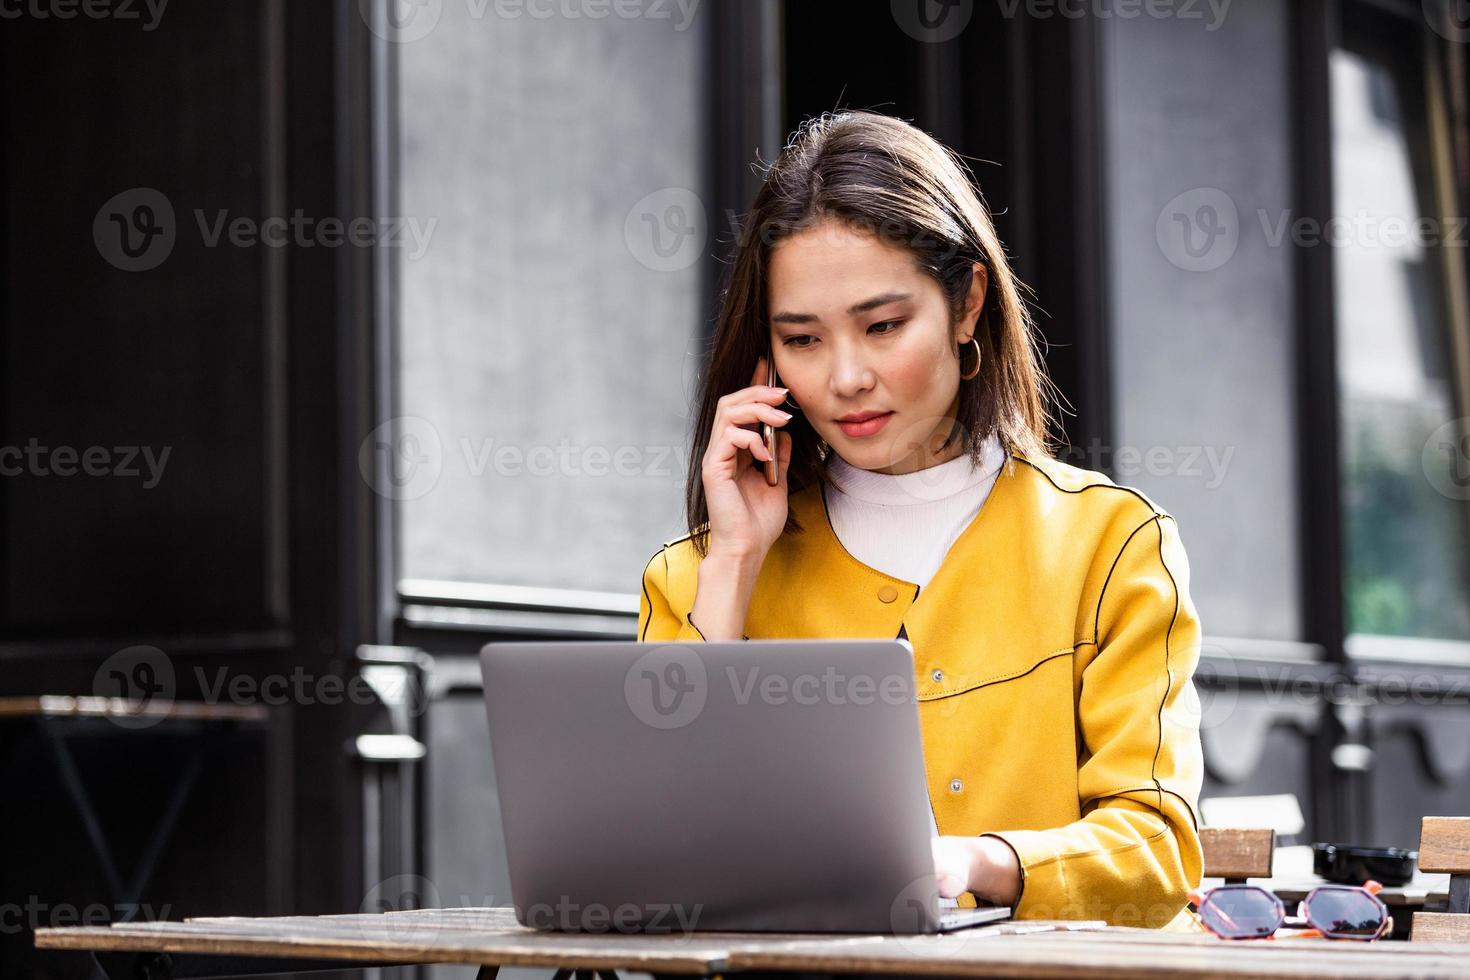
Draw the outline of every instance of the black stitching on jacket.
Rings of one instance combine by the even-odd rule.
[[[646,642],[646,634],[652,622],[654,611],[647,587],[647,573],[654,560],[661,554],[665,554],[665,566],[667,575],[667,561],[666,548],[662,548],[651,556],[645,567],[644,579],[642,583],[642,591],[644,598],[648,599],[649,609],[649,618],[644,624],[642,632],[639,637],[639,642]]]
[[[1117,490],[1134,496],[1148,506],[1151,512],[1157,515],[1163,514],[1158,507],[1143,494],[1135,489],[1113,483],[1095,483],[1073,490],[1061,487],[1046,471],[1025,457],[1012,455],[1010,458],[1028,465],[1039,473],[1060,492],[1072,494],[1079,494],[1092,489],[1108,489]]]
[[[1100,647],[1100,620],[1101,610],[1112,575],[1133,537],[1145,527],[1159,519],[1159,515],[1155,514],[1133,530],[1125,540],[1109,569],[1100,593],[1094,617],[1094,628],[1093,645]]]
[[[1177,581],[1168,567],[1163,554],[1163,543],[1164,537],[1161,520],[1158,527],[1159,533],[1158,551],[1161,565],[1169,577],[1175,593],[1175,604],[1170,624],[1165,637],[1165,662],[1166,688],[1158,710],[1158,739],[1155,753],[1151,766],[1151,777],[1159,793],[1159,808],[1162,813],[1162,795],[1164,791],[1156,776],[1157,759],[1162,747],[1162,714],[1172,689],[1172,675],[1169,667],[1170,651],[1170,641],[1173,629],[1178,617],[1181,599]],[[1192,808],[1186,807],[1190,812],[1193,820]]]

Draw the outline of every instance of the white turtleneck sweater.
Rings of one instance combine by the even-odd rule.
[[[997,438],[992,435],[983,446],[980,466],[972,466],[967,455],[907,474],[891,475],[852,466],[833,451],[827,459],[828,484],[823,490],[833,530],[844,548],[860,562],[891,576],[923,586],[928,583],[961,533],[975,520],[1007,457]],[[939,836],[931,802],[931,834]],[[940,899],[941,906],[957,906],[955,899]]]

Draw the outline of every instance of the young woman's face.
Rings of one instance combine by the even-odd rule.
[[[772,250],[768,270],[772,349],[780,381],[821,438],[852,466],[893,474],[913,472],[954,458],[963,451],[962,439],[949,440],[954,429],[960,379],[959,345],[969,343],[986,291],[985,267],[978,262],[966,312],[953,326],[940,286],[919,268],[908,250],[831,219],[814,225],[781,241]],[[885,417],[864,425],[842,424],[845,415],[887,412]]]

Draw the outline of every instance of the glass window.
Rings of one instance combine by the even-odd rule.
[[[603,10],[549,5],[451,3],[423,5],[405,22],[401,4],[388,0],[400,18],[377,25],[396,69],[393,203],[406,228],[419,227],[392,256],[396,338],[397,428],[377,441],[397,464],[385,492],[396,500],[401,578],[555,589],[572,606],[580,594],[629,593],[658,544],[680,534],[689,407],[708,309],[705,214],[707,13],[697,6],[642,2]]]
[[[1334,223],[1320,232],[1333,251],[1344,537],[1347,633],[1443,640],[1470,640],[1470,528],[1467,524],[1465,458],[1453,380],[1445,246],[1462,263],[1465,229],[1446,219],[1435,194],[1435,171],[1418,26],[1357,5],[1345,6],[1343,44],[1330,54]]]

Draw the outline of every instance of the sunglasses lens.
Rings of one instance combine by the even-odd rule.
[[[1271,935],[1283,922],[1282,908],[1273,896],[1254,886],[1223,886],[1210,893],[1199,910],[1200,919],[1212,932],[1228,938],[1255,938]]]
[[[1380,904],[1364,891],[1355,888],[1319,889],[1308,897],[1306,914],[1310,924],[1326,935],[1341,938],[1375,938],[1384,922],[1384,911]]]

